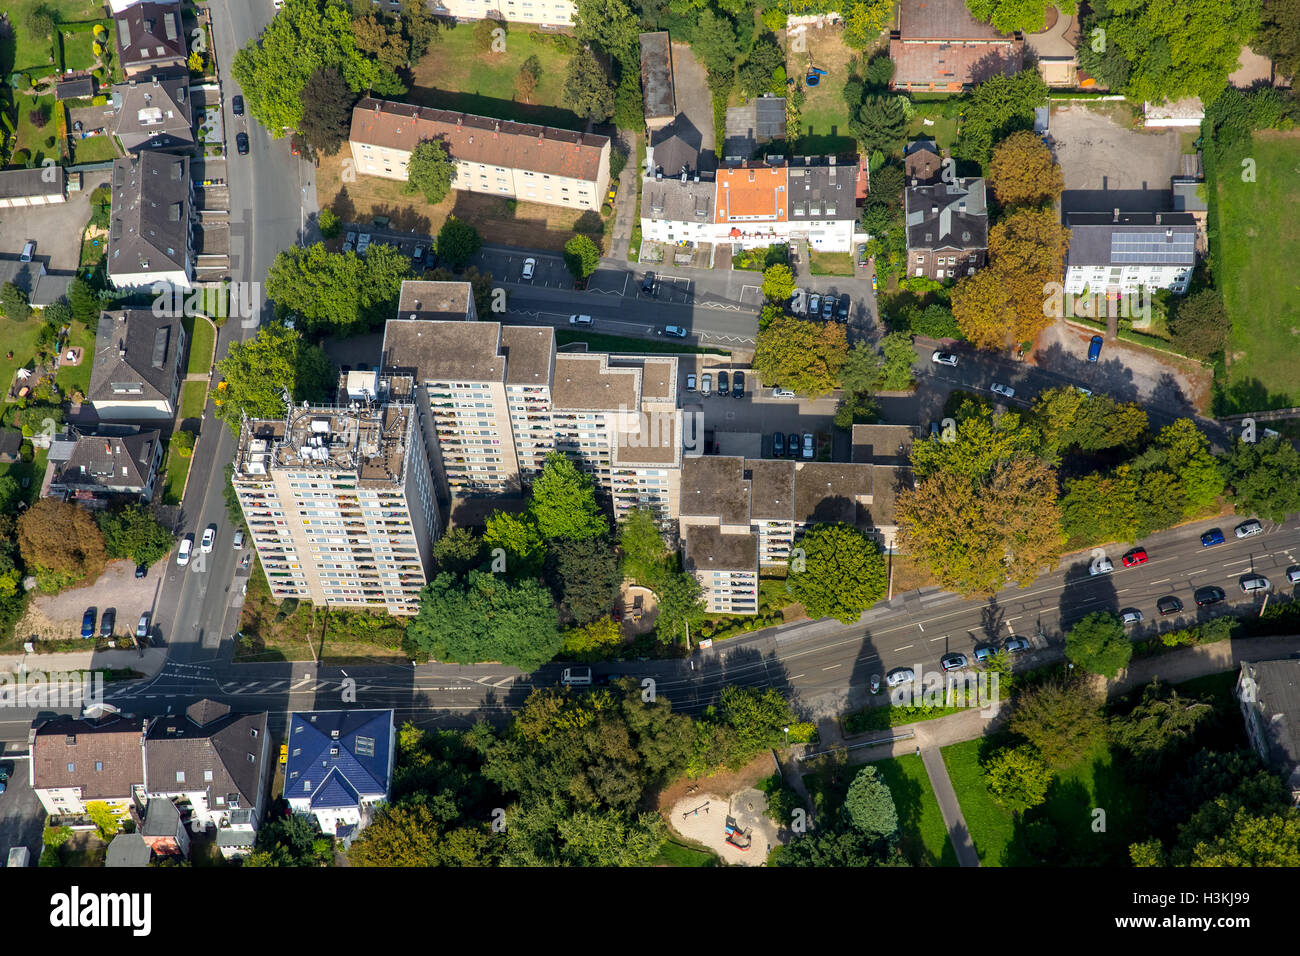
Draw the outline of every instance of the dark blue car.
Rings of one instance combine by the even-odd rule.
[[[1088,362],[1095,363],[1098,361],[1103,342],[1102,336],[1093,336],[1091,340],[1088,355]]]
[[[94,634],[97,615],[96,609],[93,606],[84,612],[81,633],[81,638],[86,639],[91,638]]]
[[[1203,533],[1201,537],[1201,542],[1203,547],[1208,547],[1224,543],[1225,539],[1223,534],[1220,529],[1215,528]]]

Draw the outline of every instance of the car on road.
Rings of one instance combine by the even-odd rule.
[[[211,553],[215,541],[216,529],[216,525],[210,525],[204,532],[200,544],[200,549],[202,553]]]
[[[1089,572],[1091,576],[1095,576],[1107,574],[1113,572],[1113,562],[1104,555],[1091,563],[1089,567]]]
[[[1099,356],[1103,345],[1103,338],[1098,335],[1091,337],[1087,358],[1088,362],[1095,363],[1099,360]]]
[[[646,272],[643,279],[641,287],[641,295],[654,296],[656,288],[655,272]]]
[[[815,317],[815,316],[819,314],[821,306],[821,297],[819,293],[814,293],[810,296],[808,304],[809,314]]]
[[[737,371],[733,374],[731,395],[736,398],[743,398],[745,393],[745,374],[741,371]]]
[[[1293,584],[1300,583],[1300,566],[1292,566],[1286,570],[1286,575],[1288,582]]]
[[[906,683],[912,682],[915,678],[914,671],[910,668],[903,667],[890,670],[886,676],[886,684],[890,687],[896,687]]]
[[[31,262],[33,258],[36,248],[36,242],[29,239],[26,243],[19,257],[19,262]]]
[[[783,432],[775,431],[772,437],[772,453],[774,457],[784,457],[785,453],[785,437]]]
[[[1138,566],[1147,563],[1148,559],[1148,555],[1144,548],[1139,547],[1131,550],[1123,555],[1122,562],[1125,568]]]
[[[142,579],[146,577],[148,572],[148,566],[141,564],[136,567],[135,572],[135,579]]]
[[[1027,639],[1013,636],[1007,639],[1003,645],[1003,650],[1011,654],[1015,654],[1027,651],[1031,648]]]
[[[1120,612],[1123,625],[1129,625],[1139,623],[1143,620],[1142,612],[1138,609],[1134,608],[1125,609]]]
[[[1207,586],[1196,589],[1194,593],[1195,600],[1198,607],[1208,606],[1219,603],[1225,600],[1226,595],[1222,588],[1215,586]]]
[[[522,280],[527,281],[531,281],[534,277],[536,262],[534,258],[530,257],[525,259],[522,269]]]
[[[795,288],[790,299],[789,310],[792,314],[797,315],[803,314],[803,305],[805,301],[805,293],[803,289],[799,288]]]
[[[102,637],[110,637],[113,633],[116,613],[115,608],[110,607],[105,610],[101,618],[100,625],[100,633]]]
[[[957,367],[958,363],[958,356],[952,353],[940,351],[935,351],[932,355],[932,362],[949,367]]]
[[[242,550],[244,543],[244,534],[243,530],[237,530],[234,535],[232,541],[232,548],[235,550]]]
[[[990,386],[991,392],[1009,399],[1014,397],[1015,392],[1014,388],[995,383]]]
[[[419,268],[424,258],[425,252],[425,247],[421,245],[414,246],[411,256],[412,262],[414,267]]]
[[[802,440],[802,458],[811,460],[815,454],[814,437],[812,433],[804,433]]]
[[[830,294],[823,295],[822,308],[822,317],[828,320],[832,318],[835,311],[836,297]]]
[[[593,684],[593,672],[591,667],[573,667],[565,668],[562,674],[560,682],[561,686],[589,686]]]
[[[1165,615],[1181,612],[1183,609],[1183,604],[1179,598],[1171,595],[1160,598],[1157,602],[1157,607],[1160,614]]]
[[[93,606],[84,611],[81,632],[81,637],[85,640],[94,636],[97,614],[97,610]]]
[[[779,398],[795,398],[796,394],[793,390],[780,387],[781,386],[774,386],[772,396],[774,399]]]
[[[574,314],[569,317],[569,325],[593,327],[594,323],[592,316],[583,314]]]
[[[717,379],[717,396],[724,397],[728,395],[730,387],[728,372],[724,370],[718,372]]]
[[[697,388],[697,374],[692,372],[687,374],[685,387],[686,391],[691,392],[695,391]]]
[[[242,95],[235,95],[232,99],[232,111],[234,115],[239,116],[244,115],[244,103]]]
[[[236,142],[237,150],[240,155],[247,155],[249,151],[249,139],[247,133],[243,132],[239,132],[236,136]]]
[[[140,616],[135,633],[136,638],[141,640],[147,638],[150,625],[150,612],[145,612]]]
[[[1201,535],[1201,541],[1202,547],[1208,547],[1224,543],[1225,537],[1220,529],[1217,528],[1209,530]]]
[[[849,294],[843,294],[838,298],[836,309],[837,318],[846,321],[849,317],[851,302]]]
[[[670,325],[664,328],[659,334],[670,337],[684,338],[687,336],[687,332],[684,328]]]
[[[975,658],[978,663],[983,664],[987,663],[993,655],[998,652],[998,648],[994,645],[980,645],[975,648],[974,653]]]
[[[1271,590],[1271,583],[1268,578],[1261,575],[1246,575],[1241,578],[1239,584],[1243,593],[1250,593],[1265,592]]]
[[[181,542],[177,555],[177,565],[183,567],[189,563],[193,547],[194,538],[192,534],[185,537]]]
[[[799,454],[799,447],[800,439],[798,433],[788,433],[787,440],[787,453],[790,458],[797,458]]]
[[[1257,520],[1252,519],[1236,527],[1235,534],[1238,539],[1261,534],[1263,529],[1261,523]]]
[[[702,395],[707,396],[711,393],[712,389],[713,377],[711,373],[704,373],[701,378],[701,385],[700,390]]]
[[[954,653],[943,656],[940,662],[941,666],[944,671],[949,671],[958,670],[966,667],[968,663],[966,656],[960,653]]]

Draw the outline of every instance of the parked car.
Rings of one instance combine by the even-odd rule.
[[[81,632],[82,639],[88,639],[94,636],[97,613],[96,608],[91,607],[84,611]]]
[[[813,458],[815,454],[814,437],[812,433],[804,433],[802,440],[802,457],[809,460]]]
[[[349,245],[355,245],[357,238],[357,231],[348,231],[345,236],[345,243]]]
[[[1124,555],[1122,559],[1123,566],[1126,568],[1137,566],[1147,563],[1148,559],[1148,555],[1144,548],[1139,547],[1131,550]]]
[[[522,280],[529,281],[533,280],[536,264],[536,260],[531,257],[525,259],[522,270]]]
[[[569,317],[569,324],[577,326],[585,326],[589,327],[595,324],[591,315],[580,315],[576,314]]]
[[[1095,576],[1111,573],[1113,570],[1113,564],[1109,557],[1103,556],[1090,564],[1089,571],[1090,575]]]
[[[935,351],[932,355],[932,362],[938,364],[950,367],[957,367],[958,363],[958,356],[952,353],[940,351]]]
[[[1201,543],[1203,547],[1208,547],[1224,543],[1225,537],[1220,529],[1215,528],[1209,530],[1201,535]]]
[[[1121,610],[1121,618],[1124,625],[1129,625],[1139,623],[1143,620],[1142,612],[1138,609],[1132,608]]]
[[[1183,604],[1180,599],[1174,596],[1166,596],[1159,599],[1157,603],[1158,612],[1162,615],[1166,615],[1181,612],[1183,609]]]
[[[814,293],[810,296],[808,304],[809,314],[815,317],[815,316],[819,314],[821,306],[821,295],[817,293]]]
[[[26,243],[19,257],[19,262],[31,262],[33,258],[36,247],[36,242],[29,240]]]
[[[232,99],[232,111],[234,115],[239,116],[244,115],[244,102],[241,95],[235,95]]]
[[[654,272],[646,272],[643,278],[640,291],[642,295],[653,296],[655,291],[656,282]]]
[[[732,396],[736,398],[743,398],[745,393],[745,377],[743,371],[737,371],[733,373],[732,384]]]
[[[829,320],[834,314],[836,301],[835,296],[827,294],[823,296],[822,305],[822,318]]]
[[[135,579],[141,579],[146,577],[148,572],[148,566],[141,564],[136,567],[135,572]]]
[[[215,525],[210,525],[204,532],[200,544],[200,549],[202,553],[211,553],[215,539],[216,533],[216,529]]]
[[[1216,586],[1208,586],[1196,589],[1194,596],[1198,607],[1209,606],[1223,601],[1226,596],[1224,590]]]
[[[729,376],[727,371],[723,370],[718,372],[717,379],[717,393],[720,397],[724,397],[728,395],[730,387]]]
[[[903,667],[890,670],[886,676],[886,684],[890,687],[896,687],[906,683],[912,682],[915,678],[914,671],[910,668]]]
[[[659,334],[671,337],[684,338],[687,336],[687,332],[684,328],[670,325],[665,327]]]
[[[1241,578],[1239,583],[1243,593],[1254,593],[1267,591],[1271,590],[1271,583],[1268,578],[1261,575],[1246,575]]]
[[[944,671],[951,671],[961,669],[966,667],[968,663],[967,659],[964,654],[959,653],[947,654],[941,659],[940,664]]]
[[[145,612],[140,617],[138,622],[135,636],[138,640],[142,640],[148,637],[148,633],[150,625],[150,616],[149,612]]]
[[[236,142],[237,150],[240,155],[247,155],[249,151],[249,139],[247,133],[243,132],[239,132],[236,136]]]
[[[564,686],[590,686],[593,682],[593,674],[591,666],[571,667],[564,669],[560,682]]]
[[[998,649],[993,645],[985,645],[977,646],[974,651],[974,655],[977,662],[981,664],[987,663],[992,656],[997,653]]]
[[[1014,388],[996,383],[991,385],[990,390],[995,394],[1000,395],[1008,399],[1014,397],[1015,392]]]
[[[806,296],[804,290],[800,288],[796,288],[791,295],[789,309],[792,314],[797,315],[803,314],[803,306],[806,300]]]
[[[701,385],[700,390],[702,395],[707,396],[711,393],[713,378],[711,373],[704,373],[701,378]]]
[[[685,388],[689,392],[694,392],[697,387],[697,374],[692,372],[687,374]]]
[[[849,317],[851,301],[849,294],[841,294],[837,301],[837,306],[836,310],[837,318],[841,320],[847,320]]]
[[[244,534],[243,530],[237,530],[234,535],[232,541],[232,548],[235,550],[242,550],[244,543]]]
[[[800,438],[797,433],[789,433],[787,437],[787,453],[789,458],[795,458],[799,457]]]
[[[1292,566],[1286,570],[1286,575],[1288,582],[1293,584],[1300,583],[1300,566]]]
[[[413,250],[411,257],[414,266],[418,268],[423,260],[425,252],[425,247],[421,245],[416,245]]]
[[[354,244],[350,241],[345,241],[340,250],[344,253],[354,251]]]
[[[1016,654],[1027,651],[1031,648],[1028,640],[1022,637],[1010,637],[1003,643],[1003,649],[1009,653]]]
[[[1099,360],[1099,356],[1103,345],[1103,340],[1102,336],[1096,335],[1091,338],[1090,344],[1087,357],[1088,362],[1095,363]]]
[[[772,453],[774,457],[784,457],[785,453],[785,437],[783,432],[775,431],[772,437]]]
[[[181,541],[177,556],[177,565],[183,567],[189,563],[194,541],[193,534],[187,536]]]
[[[116,612],[114,608],[107,608],[101,617],[100,624],[100,633],[102,637],[111,637],[114,629]]]
[[[1235,534],[1238,539],[1261,534],[1263,529],[1261,523],[1257,520],[1252,519],[1238,526],[1235,530]]]
[[[796,394],[793,390],[784,388],[780,386],[774,386],[772,396],[774,398],[795,398]]]
[[[371,235],[368,233],[361,233],[357,240],[356,251],[358,255],[364,254],[371,241]]]

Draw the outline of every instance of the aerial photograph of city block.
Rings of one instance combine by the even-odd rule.
[[[1300,866],[1300,97],[1300,0],[107,0],[6,0],[0,19],[0,853],[9,866],[75,869],[50,885],[90,884],[93,868],[211,868],[226,886],[245,868],[588,867],[964,867],[1126,871]],[[1184,894],[1206,926],[1232,926],[1250,896],[1222,874]],[[93,926],[99,903],[73,890],[53,904],[52,925]]]

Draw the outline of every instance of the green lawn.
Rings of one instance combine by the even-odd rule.
[[[198,419],[202,417],[206,403],[207,395],[207,385],[205,381],[195,380],[182,382],[180,401],[181,415],[182,420]]]
[[[562,346],[576,342],[587,342],[590,351],[601,351],[625,353],[697,353],[729,355],[728,351],[716,348],[694,346],[686,344],[679,339],[642,339],[563,329],[556,329],[556,346]]]
[[[34,68],[50,67],[49,72],[56,72],[51,59],[53,52],[50,37],[34,37],[27,28],[26,19],[31,10],[39,6],[45,6],[59,22],[77,22],[102,19],[106,5],[90,0],[7,0],[5,7],[14,36],[14,45],[0,44],[0,74],[6,75],[13,69],[24,70]]]
[[[206,376],[211,369],[216,338],[215,328],[209,320],[186,316],[183,321],[185,331],[189,341],[189,350],[188,374],[201,374]]]
[[[111,136],[102,135],[79,139],[72,139],[72,161],[76,164],[107,161],[117,158],[118,154]]]
[[[165,461],[165,480],[163,492],[163,505],[180,505],[190,466],[192,462],[192,457],[185,457],[169,447]]]
[[[475,44],[473,24],[462,24],[452,29],[442,28],[436,41],[414,71],[414,83],[407,99],[412,103],[500,118],[580,130],[585,128],[585,121],[560,106],[569,56],[551,43],[540,42],[526,24],[508,24],[504,52],[480,54]],[[542,67],[541,77],[527,104],[519,99],[514,84],[523,63],[532,55],[537,55]]]
[[[945,118],[936,104],[918,105],[917,113],[908,124],[907,135],[908,141],[921,137],[934,140],[941,149],[952,147],[957,137],[957,122],[955,118]],[[934,125],[926,125],[924,119],[930,119]]]
[[[76,71],[89,70],[95,63],[96,59],[92,45],[95,41],[93,29],[73,32],[69,36],[67,31],[61,31],[61,38],[64,69]],[[104,26],[106,33],[104,43],[117,54],[113,45],[114,25],[112,19],[104,19],[99,22]]]
[[[854,276],[854,261],[851,253],[835,253],[821,252],[810,250],[809,254],[811,275]]]
[[[26,494],[29,505],[34,503],[38,500],[41,486],[47,466],[48,450],[35,448],[32,462],[25,462],[20,460],[11,464],[0,464],[0,478],[7,475],[13,477],[20,485],[24,478],[30,479]]]
[[[55,111],[60,109],[53,94],[37,97],[19,94],[15,96],[18,113],[16,128],[15,152],[20,149],[26,149],[32,157],[32,165],[40,165],[45,157],[51,157],[57,160],[60,156],[58,141],[58,121]],[[39,129],[31,122],[31,112],[39,107],[45,108],[47,119],[45,126]],[[52,137],[55,141],[52,146],[46,144]]]
[[[64,396],[70,396],[73,391],[80,391],[83,396],[88,392],[94,355],[95,331],[83,323],[73,320],[68,343],[72,346],[80,346],[83,350],[83,357],[79,366],[62,366],[54,377]]]
[[[709,867],[718,865],[718,857],[712,851],[690,847],[670,840],[664,844],[658,856],[651,862],[652,866],[687,867]]]
[[[34,368],[35,343],[38,331],[44,322],[35,314],[20,325],[8,319],[0,320],[1,324],[3,347],[0,351],[0,390],[6,393],[15,373],[20,367]],[[14,358],[5,357],[11,350]]]
[[[941,752],[980,862],[986,866],[1006,865],[1006,857],[1015,833],[1015,824],[1011,813],[995,803],[985,787],[983,774],[979,761],[980,748],[988,743],[985,739],[978,739],[945,747]]]
[[[958,862],[922,760],[913,754],[879,761],[874,763],[890,790],[899,816],[901,849],[912,864],[918,866],[957,866]]]
[[[1218,237],[1211,237],[1214,270],[1232,325],[1228,349],[1227,388],[1222,412],[1246,412],[1300,405],[1300,379],[1295,374],[1297,350],[1300,346],[1300,288],[1292,265],[1300,260],[1300,221],[1293,212],[1300,207],[1300,139],[1293,134],[1255,134],[1248,155],[1255,160],[1256,182],[1243,182],[1240,156],[1225,159],[1219,166],[1218,201]]]

